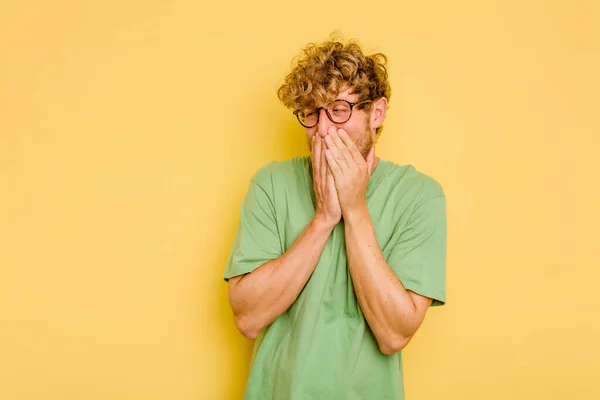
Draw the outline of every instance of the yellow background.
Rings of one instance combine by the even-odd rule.
[[[600,297],[596,292],[600,278],[599,104],[600,88],[600,8],[597,1],[351,1],[260,2],[132,1],[11,1],[0,3],[0,400],[81,399],[138,400],[241,399],[252,345],[237,332],[231,320],[222,276],[236,227],[240,202],[255,169],[267,162],[307,153],[303,132],[291,113],[278,103],[275,92],[292,59],[306,42],[323,40],[336,29],[361,41],[368,51],[384,51],[389,57],[393,96],[378,150],[379,156],[416,167],[441,181],[449,199],[448,306],[432,310],[405,354],[407,399],[600,399]]]

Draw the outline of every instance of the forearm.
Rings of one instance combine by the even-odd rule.
[[[411,296],[386,262],[378,244],[368,211],[365,206],[364,210],[345,217],[345,239],[348,264],[356,295],[364,315],[383,353],[391,354],[403,348],[418,328],[422,321],[422,316]]]
[[[301,233],[289,249],[281,256],[264,264],[253,271],[242,276],[230,279],[229,292],[229,299],[234,315],[235,322],[239,330],[248,338],[255,338],[262,329],[270,324],[292,305],[312,274],[318,262],[333,227],[329,224],[322,222],[319,218],[315,218]]]

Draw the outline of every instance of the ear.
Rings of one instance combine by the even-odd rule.
[[[371,111],[370,119],[371,127],[374,129],[376,129],[383,124],[386,114],[388,106],[388,102],[386,97],[382,97],[374,102]]]

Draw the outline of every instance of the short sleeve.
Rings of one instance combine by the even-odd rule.
[[[267,168],[263,166],[251,180],[248,190],[242,202],[238,226],[224,276],[226,282],[232,277],[250,272],[267,262],[282,255],[282,248],[278,233],[275,208],[272,197],[272,186],[271,174]]]
[[[390,254],[387,261],[406,289],[433,299],[432,306],[439,306],[446,303],[446,260],[447,236],[446,199],[440,187],[436,185],[435,197],[427,197],[416,204],[414,209]]]

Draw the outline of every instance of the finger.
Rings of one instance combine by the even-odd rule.
[[[313,174],[313,176],[315,172],[316,152],[316,146],[315,135],[313,135],[311,139],[311,160],[312,164]]]
[[[312,164],[313,170],[313,178],[316,182],[320,175],[320,170],[322,147],[321,143],[319,143],[319,139],[317,135],[313,135],[312,139],[313,143],[313,151],[312,158],[313,166]]]
[[[338,162],[338,160],[334,154],[332,149],[328,149],[325,151],[325,155],[327,159],[327,163],[332,172],[333,176],[336,181],[342,177],[343,173],[341,168]]]
[[[335,184],[335,180],[331,169],[328,165],[327,167],[327,183],[337,194],[337,189]]]
[[[330,135],[341,156],[345,162],[349,167],[353,168],[356,163],[353,156],[350,152],[349,148],[339,135],[337,130],[334,130],[331,135]]]
[[[320,178],[321,187],[325,189],[327,180],[326,179],[327,163],[326,154],[325,156],[326,147],[324,143],[322,143],[322,140],[319,136],[319,141],[321,144],[320,161],[319,159],[321,173]]]
[[[338,145],[333,138],[333,133],[327,135],[325,139],[326,141],[328,151],[330,152],[335,159],[337,163],[339,168],[342,170],[350,168],[345,156],[343,155],[342,150]]]
[[[323,147],[320,139],[318,135],[313,135],[313,174],[316,178],[320,177],[321,173],[321,152],[323,151]]]
[[[355,163],[360,163],[364,161],[364,160],[360,152],[354,142],[347,133],[347,132],[342,129],[338,129],[338,135],[341,140],[346,146],[350,155],[351,155]]]

